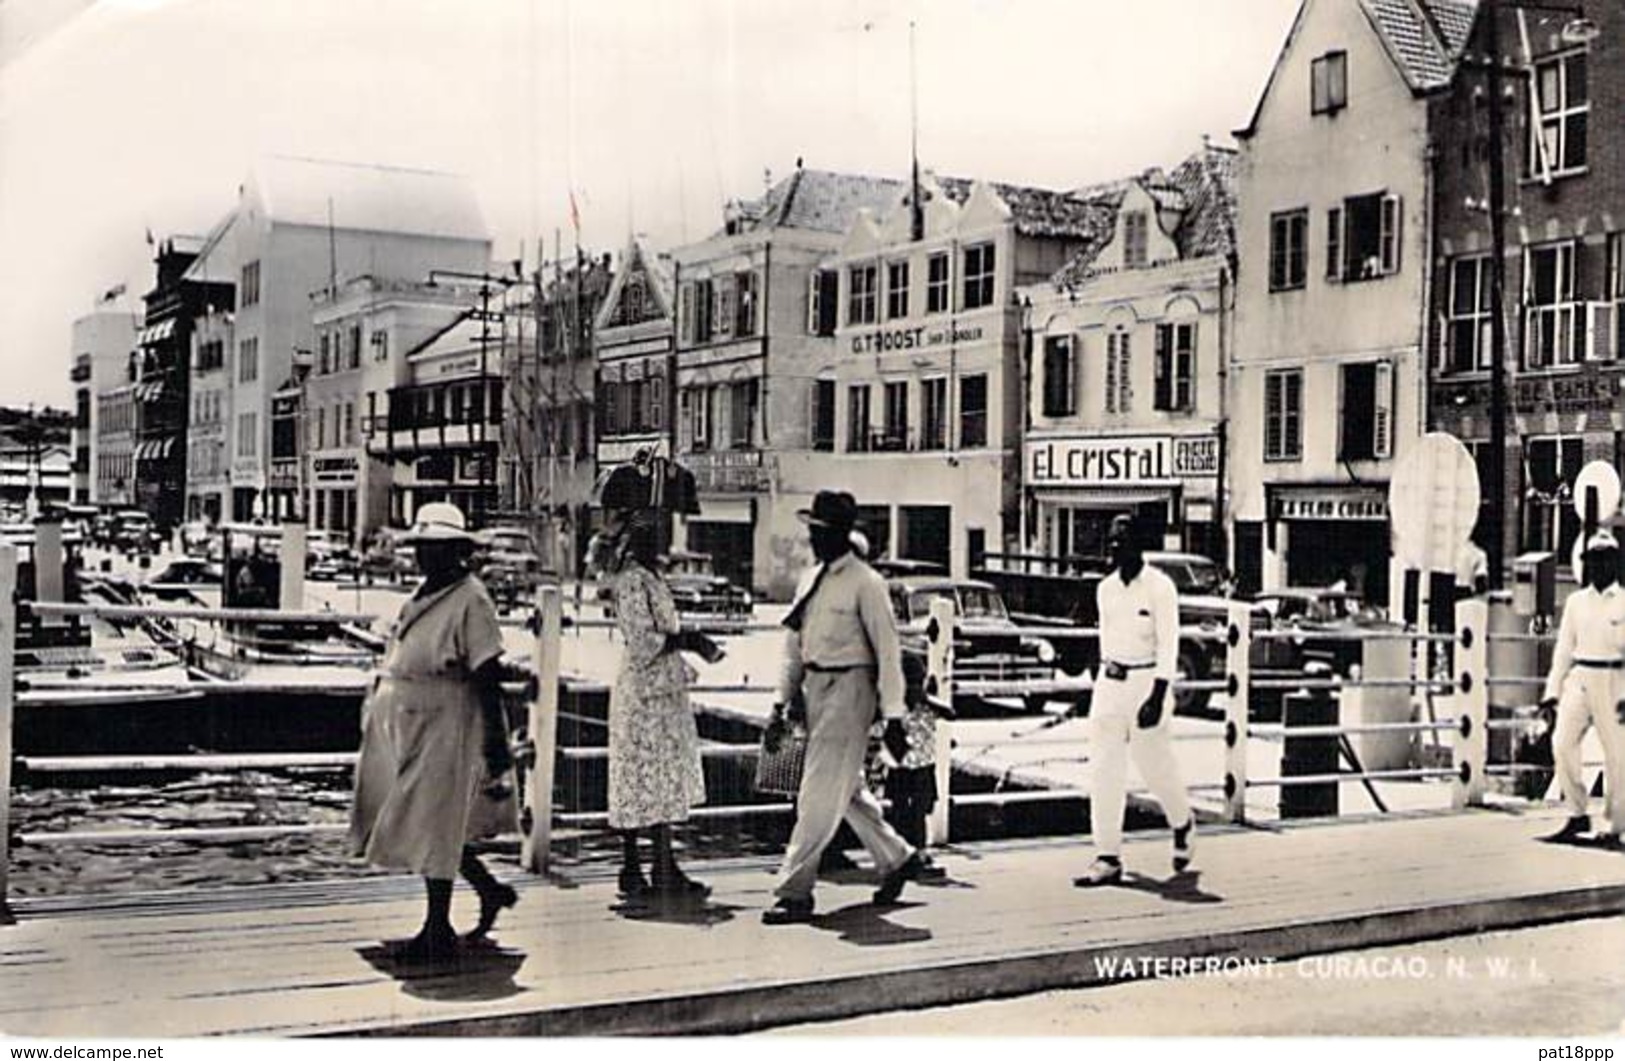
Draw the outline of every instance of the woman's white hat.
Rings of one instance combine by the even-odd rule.
[[[474,536],[468,531],[466,518],[459,506],[446,502],[433,502],[422,506],[417,510],[414,522],[405,534],[403,540],[409,543],[421,541],[454,541],[474,543]]]

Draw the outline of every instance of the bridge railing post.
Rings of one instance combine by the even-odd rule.
[[[955,621],[955,606],[953,601],[940,597],[933,597],[927,629],[927,663],[924,695],[953,705],[953,636]],[[927,822],[927,842],[934,846],[948,844],[950,836],[952,741],[948,724],[940,718],[935,725],[935,745],[933,749],[937,799]]]
[[[10,543],[0,542],[0,924],[10,924],[11,918],[7,901],[11,827],[10,823],[15,693],[15,662],[18,618],[17,593],[18,549]]]
[[[1457,725],[1454,735],[1454,756],[1453,807],[1460,808],[1483,805],[1486,788],[1486,767],[1488,751],[1488,601],[1467,598],[1456,605],[1456,643],[1455,648]]]
[[[1224,780],[1225,814],[1228,821],[1238,824],[1245,822],[1248,773],[1249,711],[1251,698],[1250,655],[1252,640],[1250,607],[1246,603],[1234,602],[1230,605],[1226,644],[1226,668],[1225,775]]]
[[[539,874],[547,873],[550,854],[560,689],[560,665],[562,622],[561,590],[554,586],[543,586],[537,591],[536,604],[538,628],[533,651],[533,664],[537,680],[535,696],[529,708],[527,731],[535,751],[535,761],[528,775],[525,805],[529,818],[522,841],[521,862],[528,871]]]

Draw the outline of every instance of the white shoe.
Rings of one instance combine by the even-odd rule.
[[[1123,868],[1120,859],[1102,856],[1095,859],[1083,876],[1074,878],[1073,882],[1075,887],[1094,887],[1117,883],[1123,877]]]
[[[1194,849],[1194,815],[1184,825],[1173,830],[1173,848],[1172,867],[1176,873],[1186,871],[1193,861]]]

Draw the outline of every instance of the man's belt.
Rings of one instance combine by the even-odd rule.
[[[1149,669],[1155,666],[1155,661],[1139,663],[1124,663],[1117,661],[1108,660],[1103,662],[1103,670],[1106,678],[1112,680],[1125,680],[1129,672],[1140,670]]]
[[[1598,669],[1618,669],[1625,668],[1625,661],[1617,659],[1608,660],[1575,659],[1574,666]]]
[[[875,669],[875,664],[867,662],[863,663],[840,664],[828,665],[811,662],[806,662],[802,665],[806,671],[814,673],[840,673],[857,670]]]

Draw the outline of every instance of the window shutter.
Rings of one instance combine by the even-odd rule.
[[[1340,281],[1343,277],[1343,210],[1339,207],[1327,210],[1327,246],[1326,279],[1332,282]]]
[[[1195,371],[1197,354],[1197,324],[1179,325],[1176,330],[1173,354],[1174,378],[1174,405],[1176,409],[1189,412],[1194,410]]]
[[[1119,402],[1119,412],[1126,413],[1131,411],[1133,394],[1131,368],[1131,342],[1129,333],[1119,335],[1119,351],[1121,362],[1118,372],[1118,380],[1120,389]]]
[[[1385,195],[1381,202],[1380,241],[1381,270],[1384,275],[1396,274],[1400,268],[1400,244],[1402,220],[1399,197],[1395,195]]]
[[[694,340],[695,310],[695,283],[689,282],[682,285],[680,304],[680,334],[682,341],[685,345],[692,344]]]
[[[1170,410],[1173,405],[1172,397],[1173,326],[1168,324],[1161,324],[1156,327],[1154,370],[1154,410]]]
[[[1281,432],[1282,420],[1280,406],[1281,376],[1270,373],[1265,379],[1265,420],[1264,443],[1266,459],[1277,456],[1281,453]]]
[[[734,299],[733,277],[725,274],[714,281],[713,288],[713,307],[712,316],[714,332],[718,335],[730,335],[733,329]]]
[[[819,331],[819,322],[821,318],[821,301],[822,275],[820,270],[813,270],[808,277],[808,309],[806,321],[806,330],[809,335],[816,335]]]
[[[1113,413],[1117,412],[1117,349],[1118,335],[1109,335],[1106,362],[1106,384],[1105,388],[1106,402],[1106,413]]]
[[[1375,366],[1373,422],[1373,456],[1379,459],[1391,458],[1393,454],[1393,415],[1395,382],[1392,362],[1384,361]]]

